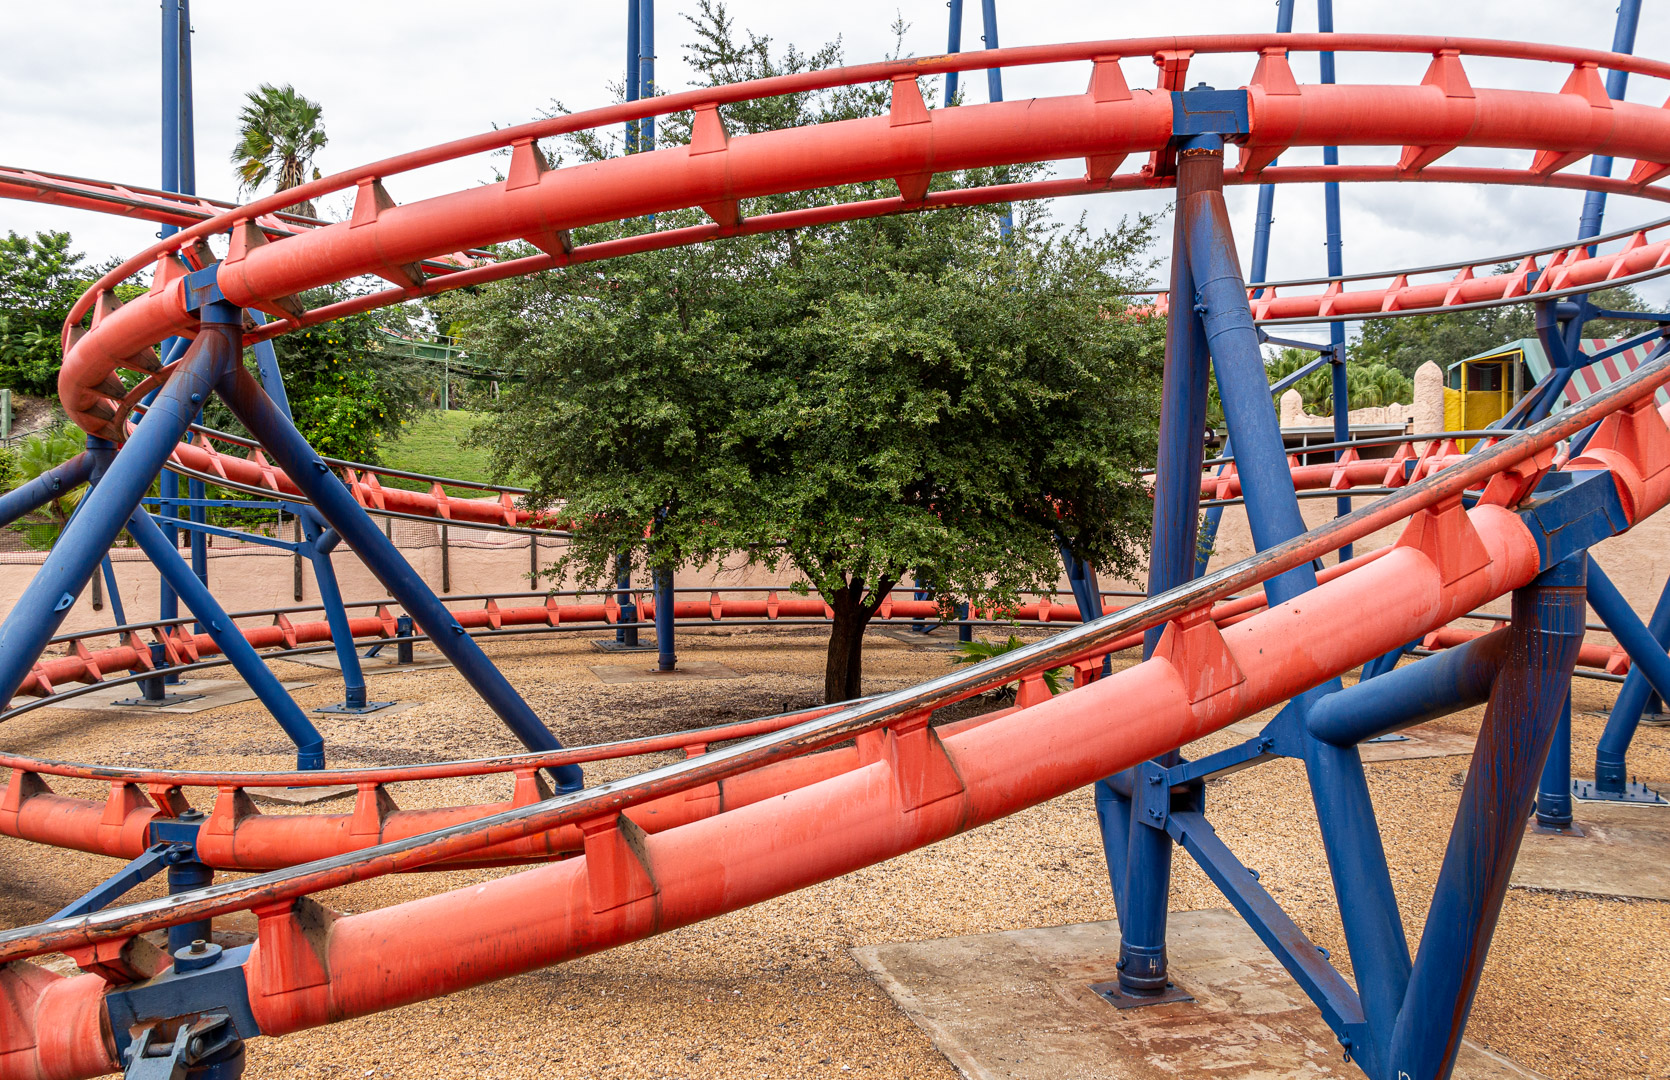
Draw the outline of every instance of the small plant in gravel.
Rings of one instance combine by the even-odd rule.
[[[977,639],[957,644],[957,654],[953,658],[953,664],[977,664],[1020,648],[1027,643],[1011,633],[1006,641],[1000,642]],[[1043,672],[1043,680],[1052,695],[1061,692],[1063,684],[1068,675],[1068,668],[1062,667]],[[1002,688],[1000,695],[1013,698],[1017,688],[1013,685]]]

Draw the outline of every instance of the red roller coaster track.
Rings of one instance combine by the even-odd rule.
[[[102,997],[135,977],[122,945],[146,930],[236,910],[254,910],[261,932],[243,972],[261,1032],[275,1035],[389,1008],[656,934],[883,860],[1052,798],[1277,704],[1530,582],[1540,567],[1537,539],[1514,508],[1555,463],[1560,441],[1598,420],[1600,427],[1571,467],[1610,472],[1630,525],[1670,503],[1670,428],[1651,396],[1670,379],[1670,360],[1658,360],[1538,428],[1433,469],[1374,505],[1198,581],[962,674],[832,711],[657,770],[561,798],[536,801],[530,761],[508,765],[526,779],[503,810],[400,812],[380,796],[381,776],[366,776],[354,813],[289,825],[250,817],[236,777],[212,778],[220,793],[205,841],[229,866],[283,865],[266,853],[289,846],[318,861],[168,899],[0,934],[0,961],[67,949],[91,974],[62,979],[28,964],[0,969],[0,1077],[85,1077],[117,1067]],[[213,276],[227,300],[282,317],[249,337],[262,337],[428,292],[639,250],[925,207],[1168,185],[1171,97],[1196,53],[1256,53],[1249,93],[1251,130],[1231,181],[1413,180],[1585,187],[1670,201],[1652,182],[1670,171],[1670,111],[1608,100],[1595,72],[1604,65],[1667,80],[1670,64],[1578,49],[1445,38],[1265,35],[1102,42],[890,63],[696,91],[491,133],[351,171],[200,221],[113,270],[77,307],[67,325],[62,401],[84,429],[120,439],[131,394],[112,377],[118,367],[161,378],[153,348],[163,337],[197,331],[184,276],[213,258],[199,240],[230,231],[231,249]],[[1670,247],[1643,237],[1595,258],[1577,250],[1500,275],[1461,275],[1448,283],[1275,297],[1256,312],[1266,318],[1334,318],[1543,296],[1663,270]],[[131,850],[190,777],[99,773],[113,784],[107,802],[78,804],[49,792],[39,774],[78,770],[15,759],[0,828],[87,850]],[[750,98],[875,80],[894,84],[889,116],[729,139],[718,110]],[[473,887],[358,915],[335,915],[303,897],[329,887],[442,862],[474,864],[579,854]],[[929,112],[915,86],[919,74],[1064,61],[1088,64],[1086,93]],[[696,113],[693,144],[558,170],[545,167],[534,139],[686,108]],[[1431,54],[1427,77],[1414,86],[1299,86],[1286,65],[1288,48]],[[1397,545],[1346,564],[1299,600],[1222,619],[1214,603],[1404,518],[1410,522]],[[514,149],[506,182],[398,206],[383,192],[383,180],[426,164],[501,147]],[[933,709],[1065,663],[1078,667],[1076,689],[994,717],[933,730]],[[931,174],[983,165],[1085,158],[1085,178],[927,194]],[[900,197],[745,219],[742,199],[892,177]],[[574,248],[570,229],[695,205],[716,223]],[[275,239],[259,222],[284,205],[357,187],[354,218]],[[1477,55],[1540,63],[1550,70],[1548,92],[1474,88],[1462,60]],[[1397,147],[1396,165],[1267,168],[1289,146]],[[426,277],[422,261],[509,239],[527,239],[547,253]],[[398,282],[394,290],[306,312],[292,298],[316,286],[371,272]],[[1161,623],[1166,632],[1153,658],[1100,680],[1096,657]],[[1522,150],[1525,168],[1455,168],[1433,164],[1458,146]],[[1559,171],[1597,152],[1638,162],[1627,181]],[[1130,88],[1118,60],[1150,56],[1160,65],[1160,90]],[[1328,465],[1327,485],[1386,478],[1386,463]],[[113,285],[154,263],[151,291],[123,307],[114,302]],[[1141,172],[1115,172],[1128,155],[1149,156]],[[386,947],[421,936],[424,949]]]

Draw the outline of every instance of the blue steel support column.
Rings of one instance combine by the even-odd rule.
[[[1534,788],[1557,725],[1584,635],[1586,554],[1581,553],[1549,569],[1513,596],[1513,643],[1486,712],[1405,997],[1382,1072],[1388,1077],[1439,1078],[1450,1076],[1531,807]]]
[[[1345,348],[1345,328],[1342,322],[1331,322],[1330,327],[1334,440],[1342,443],[1349,438],[1349,398]],[[1324,186],[1325,217],[1328,275],[1333,277],[1343,275],[1342,238],[1339,187],[1338,182],[1326,182]],[[1335,83],[1335,55],[1331,50],[1319,53],[1320,63],[1320,81],[1324,84]],[[1333,33],[1332,0],[1318,0],[1319,32]],[[1323,152],[1325,166],[1337,166],[1339,158],[1337,146],[1325,146]],[[1340,496],[1336,503],[1338,517],[1350,513],[1352,502],[1350,496]],[[1339,561],[1346,561],[1353,557],[1353,546],[1347,543],[1339,552]],[[1336,461],[1343,457],[1345,450],[1335,450]]]
[[[1236,460],[1255,548],[1263,550],[1305,531],[1275,412],[1270,406],[1268,382],[1222,195],[1219,183],[1193,196],[1187,209],[1190,269],[1193,279],[1228,427],[1236,447]],[[1302,741],[1304,759],[1328,855],[1364,1011],[1380,1038],[1385,1038],[1406,989],[1410,961],[1397,904],[1361,761],[1354,748],[1340,748],[1306,736]],[[1285,602],[1316,586],[1314,565],[1306,563],[1265,583],[1272,607]],[[1294,700],[1300,717],[1311,699],[1339,686],[1337,679]]]
[[[1250,272],[1250,280],[1255,283],[1266,281],[1270,234],[1273,221],[1273,201],[1275,193],[1275,184],[1264,184],[1259,187]],[[1292,29],[1294,9],[1294,0],[1278,0],[1276,33],[1289,33]],[[1277,164],[1277,159],[1271,159],[1270,166]]]
[[[655,57],[654,34],[654,0],[638,0],[639,8],[638,23],[638,88],[640,99],[654,98],[654,65]],[[654,150],[656,119],[652,116],[640,120],[635,142],[636,149],[642,151]]]
[[[402,556],[249,373],[238,364],[219,384],[219,392],[235,415],[312,502],[322,517],[340,534],[478,694],[530,751],[558,750],[561,745]],[[562,790],[577,790],[584,784],[579,766],[565,765],[552,770]]]
[[[1609,795],[1623,795],[1627,781],[1625,761],[1648,698],[1653,692],[1653,670],[1665,656],[1665,649],[1670,642],[1670,582],[1668,580],[1644,629],[1628,628],[1633,645],[1617,638],[1630,656],[1630,669],[1607,717],[1607,726],[1600,736],[1600,744],[1595,751],[1595,788]],[[1613,584],[1609,581],[1601,588],[1595,588],[1606,576],[1590,563],[1590,603]],[[1637,652],[1650,655],[1651,668],[1634,658]],[[1618,602],[1634,617],[1621,595]],[[1613,629],[1609,620],[1606,628]]]
[[[995,50],[1000,47],[997,26],[995,0],[981,0],[983,27],[983,45],[986,50]],[[994,103],[1003,101],[1001,69],[992,68],[987,70],[989,100]],[[1013,220],[1011,209],[1006,205],[1000,217],[1000,234],[1006,238],[1012,230]],[[1006,177],[1006,173],[1000,172],[1000,178]]]
[[[94,465],[94,459],[88,454],[82,453],[40,474],[35,478],[0,496],[0,527],[10,525],[24,515],[40,508],[48,502],[88,481]]]
[[[639,0],[626,0],[627,10],[625,100],[629,102],[638,100],[640,96],[639,77],[639,62],[640,22]],[[637,150],[637,121],[628,121],[625,125],[624,141],[625,153],[630,154]]]
[[[1196,577],[1202,576],[1207,572],[1211,552],[1214,547],[1224,509],[1223,505],[1214,505],[1206,510],[1196,543]],[[1233,457],[1232,441],[1226,435],[1219,452],[1220,457]],[[1219,465],[1218,476],[1223,473],[1227,465]]]
[[[1624,54],[1633,53],[1640,8],[1640,0],[1620,0],[1611,51]],[[1577,233],[1580,239],[1598,235],[1601,231],[1606,199],[1605,191],[1586,192]],[[1627,86],[1628,71],[1608,70],[1606,81],[1607,94],[1613,100],[1623,100]],[[1597,155],[1592,158],[1590,176],[1610,177],[1613,165],[1613,157]],[[1590,254],[1595,252],[1591,245]]]
[[[323,738],[242,634],[237,625],[195,576],[144,509],[136,508],[126,523],[129,533],[209,633],[228,660],[297,746],[297,769],[318,769],[324,766]]]
[[[949,16],[949,24],[947,54],[956,54],[960,52],[960,44],[963,15],[963,0],[948,0]],[[946,74],[943,106],[953,105],[957,93],[959,76],[959,72],[953,71]]]
[[[1168,319],[1148,586],[1151,597],[1188,582],[1195,573],[1198,512],[1210,367],[1203,328],[1193,303],[1174,302]],[[1168,966],[1165,945],[1172,849],[1170,835],[1150,821],[1136,816],[1119,788],[1145,783],[1144,769],[1134,769],[1098,784],[1099,815],[1105,824],[1126,823],[1127,841],[1120,909],[1121,951],[1118,981],[1123,993],[1156,996],[1166,988]],[[1182,145],[1178,157],[1178,193],[1171,280],[1172,297],[1187,298],[1194,293],[1191,254],[1186,241],[1199,205],[1198,191],[1222,186],[1223,139],[1207,134]],[[1164,628],[1158,626],[1144,635],[1144,657],[1151,656]],[[1180,757],[1174,750],[1155,760],[1161,768],[1179,764]],[[1105,847],[1117,843],[1116,837],[1104,837]]]
[[[657,670],[661,672],[671,672],[676,670],[675,634],[675,610],[674,573],[672,569],[658,567],[653,569],[654,595],[654,622],[656,633],[657,655]]]
[[[96,486],[114,458],[117,447],[113,442],[96,436],[88,435],[85,443],[86,453],[93,459],[93,468],[87,482],[91,486]],[[108,595],[115,626],[126,625],[125,612],[111,559],[108,553],[101,559],[98,573],[102,574]]]
[[[1544,829],[1562,831],[1571,829],[1573,822],[1573,807],[1571,773],[1571,703],[1568,691],[1540,777],[1535,803],[1535,814],[1538,826]]]
[[[622,623],[636,623],[639,617],[637,607],[633,601],[631,590],[631,559],[630,548],[617,555],[617,589],[616,600],[620,610],[619,618]],[[638,630],[636,626],[627,626],[616,630],[616,640],[618,644],[631,648],[639,647]]]
[[[150,410],[97,486],[85,495],[77,512],[15,606],[0,625],[0,700],[9,700],[55,632],[124,525],[222,373],[236,362],[238,328],[206,324],[175,369]]]
[[[308,507],[299,507],[307,546],[306,556],[313,568],[321,605],[325,612],[344,683],[344,699],[340,707],[326,707],[329,712],[369,712],[365,680],[330,553],[340,540],[339,534],[328,530],[323,521]],[[381,707],[388,703],[377,703]]]

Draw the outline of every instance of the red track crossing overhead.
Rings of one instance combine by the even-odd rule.
[[[59,392],[71,416],[86,430],[121,440],[117,367],[150,375],[158,369],[153,346],[168,336],[195,332],[183,281],[187,266],[171,255],[214,233],[231,231],[231,248],[216,277],[228,301],[279,316],[250,340],[410,297],[555,266],[713,238],[935,206],[1166,185],[1172,90],[1181,86],[1192,55],[1249,52],[1258,56],[1248,88],[1251,127],[1234,180],[1433,180],[1583,187],[1670,200],[1650,183],[1670,171],[1670,111],[1608,99],[1597,73],[1601,66],[1670,79],[1670,66],[1629,56],[1561,47],[1447,38],[1362,35],[1234,35],[1036,47],[862,66],[687,92],[496,131],[309,183],[186,228],[107,274],[70,314]],[[1561,257],[1532,280],[1532,268],[1438,285],[1271,298],[1264,313],[1312,317],[1497,300],[1537,292],[1548,294],[1658,269],[1670,250],[1662,241],[1595,258]],[[765,95],[874,81],[893,82],[891,115],[729,138],[718,111],[727,103]],[[937,110],[924,108],[916,77],[952,70],[1076,61],[1090,65],[1085,94]],[[691,145],[550,170],[535,146],[539,138],[685,109],[696,113]],[[1431,54],[1429,70],[1419,85],[1299,85],[1287,64],[1287,49]],[[383,180],[424,165],[506,146],[514,150],[505,182],[394,206]],[[1088,162],[1084,178],[926,194],[927,179],[939,171],[1075,157]],[[889,177],[898,181],[900,197],[742,219],[741,199]],[[284,206],[356,187],[353,219],[274,241],[252,223]],[[715,216],[714,224],[572,248],[570,229],[698,205]],[[1464,55],[1513,58],[1549,64],[1550,92],[1474,88],[1464,68]],[[1397,165],[1265,168],[1284,149],[1325,145],[1402,147]],[[521,238],[547,253],[426,279],[416,264],[448,253]],[[307,312],[294,297],[311,288],[367,273],[395,281],[395,289]],[[1525,168],[1455,168],[1432,164],[1458,147],[1520,148],[1531,158]],[[1559,171],[1593,153],[1638,161],[1628,180],[1612,180]],[[1131,89],[1118,61],[1150,56],[1161,66],[1159,89]],[[151,292],[121,308],[110,289],[129,275],[154,263]],[[1149,165],[1137,173],[1114,174],[1130,155],[1149,155]],[[77,324],[91,310],[94,324],[82,335]]]

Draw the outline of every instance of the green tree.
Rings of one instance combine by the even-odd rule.
[[[45,472],[73,458],[84,450],[85,435],[71,423],[37,433],[23,440],[12,457],[10,486],[15,487],[33,480]],[[25,515],[11,528],[22,533],[27,543],[38,550],[46,550],[52,547],[85,490],[83,485],[61,493],[36,510]]]
[[[1411,402],[1413,398],[1412,381],[1398,370],[1384,363],[1352,360],[1346,364],[1349,410]],[[1333,411],[1332,394],[1332,371],[1325,365],[1296,381],[1292,388],[1299,391],[1305,410],[1313,415],[1331,416]],[[1266,363],[1267,378],[1272,385],[1315,359],[1315,354],[1295,349],[1283,349],[1278,357]]]
[[[297,93],[289,83],[281,87],[263,83],[257,90],[248,93],[239,118],[239,139],[230,155],[243,193],[253,193],[270,179],[275,180],[275,191],[283,191],[320,177],[320,171],[313,164],[314,155],[329,142],[322,124],[322,106]],[[309,200],[288,209],[312,217],[316,211]]]
[[[83,266],[84,255],[71,250],[71,235],[66,232],[41,232],[29,238],[10,231],[0,243],[0,386],[39,396],[55,394],[57,372],[61,362],[60,331],[70,309],[100,270]]]
[[[1015,232],[1005,241],[992,208],[952,209],[711,243],[519,278],[448,299],[444,313],[477,357],[516,358],[528,381],[507,393],[479,434],[500,476],[532,477],[531,505],[555,506],[582,525],[553,578],[572,569],[589,585],[608,580],[623,549],[657,570],[739,557],[759,565],[795,567],[835,611],[824,681],[828,701],[861,693],[863,629],[893,588],[913,572],[931,581],[942,603],[1014,604],[1024,590],[1052,587],[1059,571],[1058,542],[1108,569],[1132,571],[1145,544],[1150,502],[1139,472],[1154,456],[1163,337],[1159,321],[1129,315],[1121,291],[1142,279],[1150,230],[1145,219],[1105,237],[1048,225],[1034,207],[1017,207]],[[721,6],[701,6],[688,59],[708,82],[747,79],[840,62],[838,46],[776,57],[766,38],[739,38]],[[883,113],[886,91],[862,89],[780,97],[725,113],[732,134]],[[583,230],[582,242],[699,222],[697,211]],[[745,214],[814,203],[810,195],[784,195],[744,207]],[[833,193],[842,200],[892,195],[890,184],[858,185]],[[584,160],[607,152],[595,138],[568,144]],[[980,182],[990,173],[936,177],[940,187]],[[661,129],[674,142],[688,137],[687,119]]]

